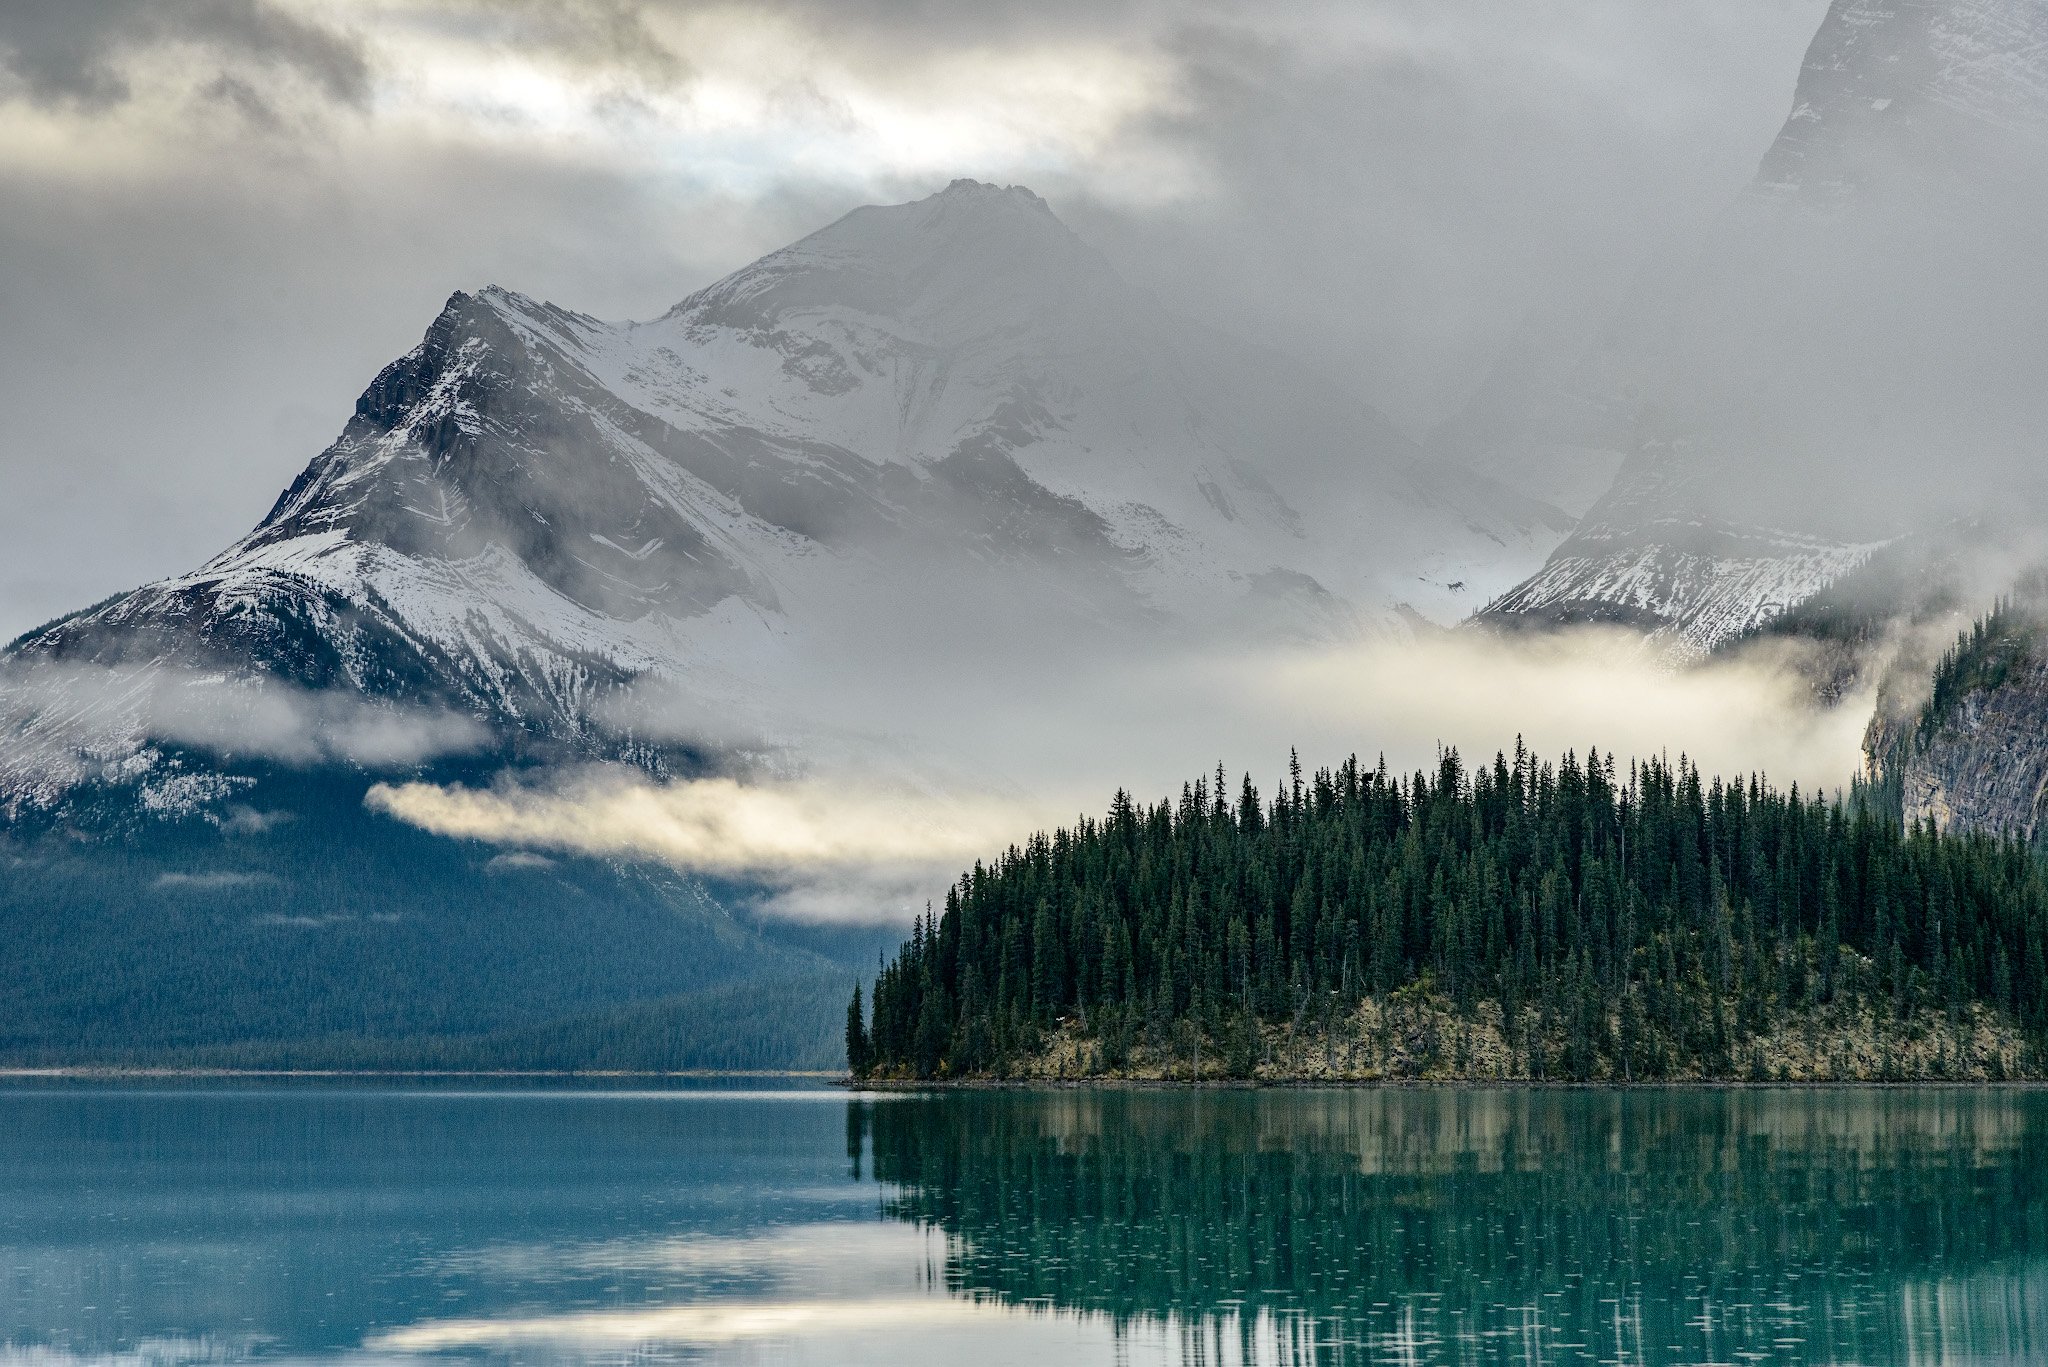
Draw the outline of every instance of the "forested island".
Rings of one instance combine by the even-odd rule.
[[[1710,779],[1685,759],[1621,763],[1597,750],[1544,763],[1520,746],[1477,767],[1446,750],[1433,773],[1396,774],[1352,760],[1305,778],[1298,761],[1270,800],[1245,777],[1232,801],[1223,771],[1184,786],[1178,800],[1145,807],[1120,791],[1105,818],[1042,834],[965,874],[874,980],[870,1016],[856,988],[847,1021],[848,1062],[857,1079],[883,1081],[1097,1078],[1289,1081],[1507,1079],[1584,1082],[2007,1079],[2043,1076],[2048,1050],[2048,871],[2021,841],[1908,827],[1861,793],[1831,799],[1750,779]]]

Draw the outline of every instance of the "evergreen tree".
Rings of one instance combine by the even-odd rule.
[[[848,1007],[845,1030],[846,1059],[850,1073],[858,1079],[868,1076],[874,1064],[873,1052],[863,1006],[861,987],[857,981]]]
[[[1894,1020],[1939,1011],[1953,1024],[1980,1006],[2024,1030],[2037,1048],[2048,1039],[2048,879],[2033,852],[2014,840],[1904,828],[1867,804],[1776,790],[1761,778],[1710,780],[1684,757],[1620,764],[1595,749],[1546,764],[1521,747],[1469,769],[1454,749],[1408,778],[1356,760],[1306,776],[1293,755],[1281,790],[1267,803],[1245,776],[1233,805],[1222,773],[1185,785],[1177,799],[1146,806],[1119,790],[1106,819],[1038,836],[965,874],[875,980],[866,1058],[879,1076],[935,1077],[998,1073],[1043,1048],[1050,1030],[1081,1028],[1103,1067],[1138,1044],[1237,1073],[1266,1051],[1259,1030],[1323,1031],[1367,998],[1440,1002],[1468,1031],[1488,1012],[1524,1075],[1636,1080],[1672,1075],[1748,1076],[1759,1068],[1759,1040],[1790,1012],[1877,1007]],[[848,1065],[856,1065],[858,995],[848,1017]]]

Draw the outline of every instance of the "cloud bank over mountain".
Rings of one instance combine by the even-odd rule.
[[[1328,752],[1498,746],[1503,715],[1544,744],[1692,750],[1704,762],[1835,782],[1853,766],[1850,710],[1809,708],[1810,674],[1773,658],[1672,673],[1604,634],[1509,642],[1430,635],[1526,576],[1596,494],[1611,464],[1550,480],[1512,423],[1508,453],[1418,447],[1367,402],[1409,419],[1447,412],[1530,306],[1568,300],[1582,316],[1649,262],[1565,384],[1634,427],[1596,435],[1629,472],[1577,535],[1616,543],[1550,595],[1577,605],[1590,578],[1693,577],[1692,559],[1742,581],[1687,638],[1702,653],[1865,563],[1913,510],[1969,508],[1987,479],[2013,486],[2031,455],[1995,396],[2022,391],[2040,268],[2006,238],[2034,223],[2030,186],[1927,197],[1927,157],[2030,156],[2042,127],[2021,10],[1832,6],[1783,117],[1791,55],[1819,16],[1795,5],[1688,15],[1582,0],[1528,12],[1339,7],[1274,18],[1246,8],[896,7],[210,3],[178,8],[19,6],[0,22],[0,156],[34,194],[0,237],[24,309],[6,446],[40,535],[95,549],[15,562],[108,574],[204,525],[147,499],[225,506],[322,417],[274,405],[313,390],[363,323],[463,261],[569,287],[576,306],[640,300],[826,204],[924,182],[963,161],[1031,174],[1081,229],[1069,234],[1035,194],[967,181],[907,207],[863,210],[640,324],[609,324],[503,288],[453,296],[423,346],[378,378],[344,433],[250,538],[200,572],[62,628],[31,652],[136,738],[295,763],[386,765],[481,750],[491,725],[569,744],[573,764],[670,745],[761,784],[845,782],[881,770],[910,784],[1085,805],[1129,773],[1166,785],[1204,748],[1253,768],[1290,743]],[[156,333],[199,299],[235,332],[264,283],[279,296],[343,289],[293,313],[294,341],[239,365],[234,338],[168,349]],[[234,674],[232,639],[275,652],[301,612],[365,695],[392,686],[399,706],[371,706],[284,650],[280,685]],[[92,632],[166,629],[208,613],[208,655],[136,680],[141,650]],[[573,824],[589,785],[569,779],[518,790],[522,820]],[[730,833],[637,842],[723,875]],[[1740,506],[1741,525],[1694,533],[1695,487]],[[62,446],[97,431],[130,481],[78,478],[96,458]],[[24,735],[68,714],[46,687],[22,689]],[[1274,350],[1201,340],[1219,316]],[[162,251],[215,253],[209,270],[170,270]],[[1819,339],[1777,356],[1756,333]],[[67,497],[97,521],[66,533]],[[266,593],[280,624],[248,626]],[[1672,245],[1701,222],[1702,256]],[[967,552],[935,574],[935,546]]]
[[[869,965],[875,942],[974,860],[1127,792],[1154,801],[1214,764],[1272,790],[1289,757],[1429,769],[1443,748],[1686,756],[1706,771],[1834,789],[1871,754],[1909,759],[1923,697],[1952,711],[1904,810],[2009,810],[2033,783],[2034,687],[2007,688],[2006,729],[1973,740],[1976,680],[2021,676],[2005,636],[1932,668],[1955,627],[2024,568],[2041,417],[2046,10],[2033,0],[1870,0],[1680,8],[1607,0],[1516,6],[861,6],[235,0],[77,9],[37,2],[0,16],[0,536],[10,544],[0,622],[77,608],[0,651],[0,835],[18,941],[42,956],[22,1038],[65,1042],[65,1020],[150,1021],[156,1043],[490,1028],[773,976],[787,985]],[[80,964],[134,964],[111,1004]],[[216,981],[273,985],[251,1016]]]
[[[1818,0],[1685,8],[1587,0],[1532,6],[971,5],[311,3],[283,0],[85,6],[30,0],[0,10],[0,478],[0,536],[19,549],[0,573],[0,635],[196,562],[255,522],[269,496],[340,428],[351,397],[452,289],[493,281],[607,317],[642,316],[857,204],[916,198],[960,175],[1031,184],[1124,272],[1176,311],[1286,351],[1417,429],[1456,405],[1527,307],[1620,287],[1643,257],[1739,188],[1777,124]]]

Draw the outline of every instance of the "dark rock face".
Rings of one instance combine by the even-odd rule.
[[[2037,573],[2023,579],[2018,590],[1958,637],[1931,670],[1894,679],[1865,738],[1870,770],[1909,823],[1930,821],[1940,830],[2011,835],[2036,845],[2048,838],[2048,618],[2048,596]]]
[[[644,425],[565,353],[514,331],[503,314],[459,294],[434,324],[421,348],[380,374],[358,405],[358,422],[298,483],[252,541],[274,545],[331,528],[409,556],[460,561],[498,547],[532,570],[545,585],[590,611],[628,620],[656,610],[686,616],[746,587],[746,575],[699,530],[659,498],[608,437],[607,427],[628,431]],[[356,495],[345,487],[395,435],[410,445],[402,464]],[[690,563],[688,576],[675,572],[678,559]]]
[[[2033,0],[1836,0],[1817,32],[1803,64],[1791,118],[1759,167],[1758,188],[1767,192],[1789,190],[1830,197],[1852,196],[1904,171],[1925,187],[1928,172],[1948,174],[1947,187],[1966,192],[1982,167],[1971,153],[1994,150],[2003,141],[1972,137],[1972,124],[2028,137],[2048,130],[2048,90],[2043,89],[2048,12]]]
[[[1995,687],[1974,691],[1958,701],[1926,739],[1913,744],[1898,776],[1905,819],[1912,823],[1931,819],[1940,830],[2006,833],[2034,842],[2043,834],[2044,807],[2048,807],[2048,660],[2029,650]]]

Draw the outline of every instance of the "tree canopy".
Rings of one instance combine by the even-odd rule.
[[[965,873],[876,979],[856,1070],[864,1076],[934,1078],[999,1075],[1063,1027],[1098,1039],[1100,1066],[1112,1069],[1137,1032],[1191,1031],[1243,1071],[1261,1027],[1409,989],[1468,1013],[1492,1003],[1534,1077],[1644,1079],[1673,1075],[1743,1076],[1747,1042],[1779,1013],[1855,995],[1895,1015],[1982,1006],[2015,1023],[2037,1044],[2048,1031],[2048,876],[2026,847],[2007,839],[1905,827],[1869,805],[1776,788],[1763,777],[1711,779],[1684,758],[1621,763],[1597,750],[1543,763],[1520,746],[1476,767],[1445,749],[1434,771],[1402,775],[1352,759],[1305,777],[1297,758],[1270,799],[1244,777],[1232,796],[1222,768],[1149,807],[1118,791],[1106,816],[1033,837]]]

